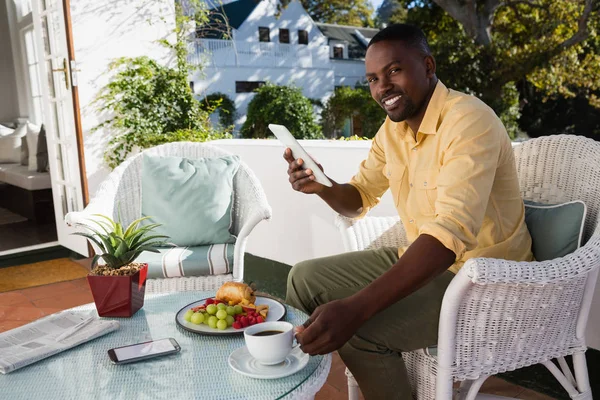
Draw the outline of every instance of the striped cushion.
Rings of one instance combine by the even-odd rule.
[[[214,244],[210,245],[193,247],[181,247],[163,248],[159,249],[160,253],[144,252],[134,261],[148,264],[148,278],[167,278],[187,276],[202,276],[232,273],[233,269],[233,262],[234,244]]]

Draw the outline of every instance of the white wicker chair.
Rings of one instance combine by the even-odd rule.
[[[93,214],[99,213],[115,218],[120,217],[123,223],[127,224],[141,216],[141,176],[142,154],[149,154],[165,156],[179,156],[191,158],[218,157],[232,154],[209,144],[192,142],[176,142],[161,145],[148,149],[122,163],[104,180],[93,198],[83,211],[66,214],[65,220],[70,224],[82,222]],[[234,195],[232,211],[233,222],[232,231],[237,237],[234,253],[233,273],[229,274],[200,277],[190,277],[159,279],[148,279],[146,289],[147,293],[192,290],[210,290],[217,289],[226,281],[242,281],[244,274],[244,254],[248,235],[258,223],[271,217],[271,209],[259,181],[246,164],[242,162],[240,167],[234,178]],[[118,207],[120,215],[116,216]]]
[[[473,400],[484,381],[491,375],[539,363],[547,367],[574,400],[592,399],[585,356],[586,346],[584,335],[600,262],[600,144],[590,139],[568,135],[556,135],[527,141],[515,147],[515,152],[522,198],[543,203],[557,203],[578,199],[584,201],[588,209],[584,232],[584,245],[573,253],[555,260],[540,262],[517,262],[486,258],[470,259],[450,283],[443,300],[439,328],[438,357],[432,357],[423,350],[403,353],[413,390],[413,397],[421,400],[447,400],[453,398],[453,381],[462,381],[457,398]],[[356,222],[340,216],[336,222],[343,235],[345,250],[352,251],[383,246],[398,246],[406,243],[406,236],[398,217],[375,218],[370,216]],[[356,381],[349,373],[350,398],[357,398]],[[573,355],[574,376],[563,357],[568,355]]]

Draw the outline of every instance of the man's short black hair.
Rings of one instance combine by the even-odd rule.
[[[402,41],[410,47],[419,51],[424,55],[431,55],[431,51],[424,33],[421,29],[413,25],[407,24],[391,24],[377,33],[370,41],[367,48],[378,42],[385,41]]]

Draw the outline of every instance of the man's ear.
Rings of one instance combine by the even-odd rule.
[[[427,77],[430,78],[434,76],[436,72],[436,64],[435,60],[432,55],[428,55],[426,56],[425,57],[425,65],[426,69]]]

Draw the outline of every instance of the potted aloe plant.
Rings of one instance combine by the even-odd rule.
[[[143,251],[158,252],[157,247],[170,245],[165,241],[169,237],[162,235],[152,235],[152,230],[161,224],[150,224],[139,228],[140,222],[151,217],[145,217],[135,220],[125,230],[121,224],[104,215],[94,214],[99,219],[92,219],[90,224],[79,223],[75,225],[85,228],[89,232],[75,232],[74,234],[85,237],[90,241],[101,251],[94,256],[92,262],[92,271],[87,278],[99,316],[106,317],[130,317],[143,306],[148,265],[144,263],[136,263],[135,260]],[[104,260],[104,264],[97,264],[100,259]]]

